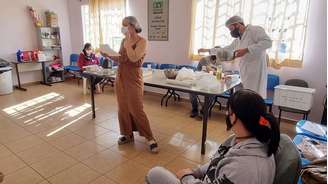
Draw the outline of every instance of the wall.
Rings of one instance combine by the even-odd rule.
[[[31,50],[37,48],[37,36],[36,29],[33,24],[29,13],[26,6],[33,6],[36,10],[36,11],[42,15],[44,11],[49,10],[56,12],[58,15],[59,22],[59,26],[61,30],[61,37],[64,61],[67,64],[69,60],[69,55],[71,52],[71,37],[68,16],[68,7],[67,0],[1,0],[0,13],[0,23],[1,27],[0,32],[0,38],[2,45],[0,51],[0,57],[10,60],[16,60],[15,54],[18,49]],[[41,80],[41,72],[35,71],[31,72],[25,72],[21,74],[21,79],[22,83],[33,82]],[[16,84],[16,76],[14,75],[13,80]]]
[[[191,5],[190,0],[171,0],[169,4],[169,8],[170,13],[169,20],[169,41],[155,41],[149,42],[149,45],[147,54],[146,59],[150,59],[154,60],[159,63],[187,63],[191,61],[187,58],[188,52],[188,48],[190,35],[191,11]],[[69,6],[71,28],[71,32],[72,48],[73,52],[79,53],[82,47],[83,43],[82,25],[81,10],[80,5],[87,4],[87,0],[68,0]],[[147,37],[147,0],[127,0],[128,7],[127,14],[136,16],[140,23],[143,28],[142,36]]]
[[[310,119],[314,121],[320,121],[322,110],[322,103],[323,99],[326,94],[326,79],[327,57],[326,53],[327,49],[326,40],[327,15],[326,14],[327,9],[326,0],[311,0],[309,13],[307,37],[306,40],[304,56],[304,68],[283,68],[279,70],[270,70],[271,73],[279,74],[282,83],[291,78],[300,78],[305,80],[309,83],[311,87],[317,90],[315,97],[313,110],[310,115]],[[149,42],[149,49],[146,57],[160,63],[192,63],[188,58],[188,53],[190,33],[191,1],[189,0],[170,0],[169,41],[165,42]],[[72,36],[71,36],[73,51],[75,52],[79,52],[83,43],[80,6],[82,4],[87,4],[86,0],[81,1],[75,0],[69,0],[70,22],[72,22],[71,27]],[[128,14],[136,16],[139,20],[144,29],[143,34],[146,38],[147,32],[147,0],[128,0],[129,9]],[[295,116],[288,114],[288,118],[298,119],[302,116]]]
[[[303,68],[289,68],[285,67],[278,70],[271,69],[270,73],[277,73],[281,78],[283,84],[287,80],[293,78],[297,78],[302,79],[308,82],[310,87],[316,89],[316,92],[314,100],[314,106],[311,113],[309,117],[312,120],[316,121],[320,121],[323,109],[323,102],[324,98],[327,93],[326,87],[327,81],[327,17],[327,0],[310,0],[310,6],[308,20],[307,38],[305,43],[303,63]],[[299,118],[302,116],[289,116],[292,118]]]

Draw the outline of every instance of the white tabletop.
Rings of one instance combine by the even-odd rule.
[[[199,89],[201,88],[196,85],[186,86],[177,85],[168,83],[166,78],[160,77],[154,74],[157,69],[156,70],[152,70],[153,74],[144,76],[144,84],[147,86],[162,88],[167,89],[174,89],[178,91],[180,91],[192,93],[196,93],[206,95],[219,95],[237,86],[241,83],[240,79],[234,80],[219,80],[215,81],[218,83],[218,88],[212,89]],[[115,69],[104,69],[106,70],[94,71],[84,71],[85,74],[98,75],[96,76],[116,78],[116,74],[114,73]],[[145,72],[148,69],[144,69]]]

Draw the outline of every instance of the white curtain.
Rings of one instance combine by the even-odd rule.
[[[225,21],[230,17],[234,15],[240,15],[244,20],[245,24],[249,24],[262,26],[266,31],[273,41],[273,47],[267,51],[272,65],[276,66],[285,65],[292,65],[296,63],[302,63],[305,38],[306,34],[307,18],[309,4],[309,0],[193,0],[193,17],[191,49],[190,51],[193,59],[197,58],[197,50],[200,48],[211,48],[215,46],[224,46],[230,44],[232,41],[229,31],[225,26]]]
[[[95,48],[99,48],[99,44],[109,44],[113,48],[117,50],[120,45],[121,40],[123,36],[121,32],[122,19],[125,17],[126,11],[126,7],[125,0],[89,0],[89,5],[85,8],[84,12],[85,16],[89,16],[84,18],[85,23],[84,32],[85,42],[90,42]]]

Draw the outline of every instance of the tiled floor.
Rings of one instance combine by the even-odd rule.
[[[144,176],[150,168],[156,165],[164,166],[173,171],[188,167],[192,167],[205,162],[218,146],[230,133],[225,131],[224,114],[215,109],[208,125],[208,132],[207,151],[205,156],[200,156],[200,144],[202,125],[200,121],[189,118],[189,112],[190,108],[188,102],[171,102],[168,108],[159,106],[160,96],[147,93],[144,100],[145,110],[151,122],[151,126],[160,146],[160,154],[154,155],[149,153],[144,139],[136,135],[136,140],[134,144],[118,146],[116,142],[118,135],[117,105],[115,95],[112,88],[107,88],[104,94],[96,95],[97,113],[97,118],[92,121],[91,116],[90,97],[82,95],[81,87],[73,81],[54,85],[51,87],[40,85],[29,86],[27,92],[15,90],[13,94],[0,97],[0,171],[5,174],[4,184],[31,184],[38,183],[47,184],[51,183],[56,184],[125,184],[144,183]],[[282,131],[292,136],[294,128],[291,124],[282,123]]]

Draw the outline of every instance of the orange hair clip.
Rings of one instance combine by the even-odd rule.
[[[260,125],[270,127],[269,121],[262,116],[261,115],[259,122]]]

